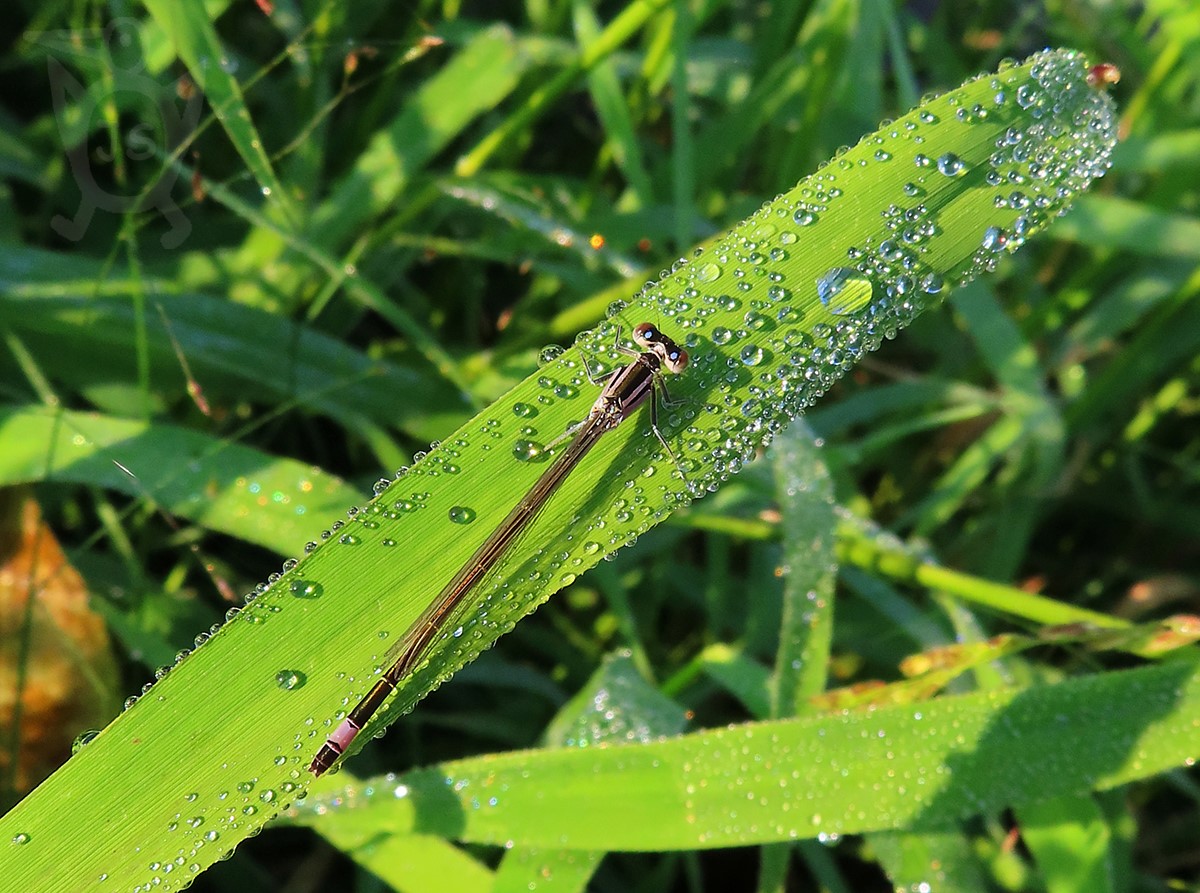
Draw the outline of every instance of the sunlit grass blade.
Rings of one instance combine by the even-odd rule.
[[[1079,678],[1029,689],[946,697],[924,704],[752,724],[700,732],[660,742],[595,749],[539,750],[463,760],[409,773],[368,794],[360,788],[315,794],[289,814],[294,821],[338,827],[343,834],[373,835],[382,826],[400,833],[419,826],[469,842],[644,851],[741,846],[831,835],[895,829],[938,830],[976,815],[1114,787],[1190,762],[1198,751],[1192,728],[1200,708],[1200,673],[1194,657],[1154,667]]]
[[[249,447],[179,427],[41,407],[0,408],[0,434],[10,446],[0,458],[0,485],[40,481],[78,483],[152,499],[169,513],[287,555],[299,551],[312,534],[313,527],[333,523],[357,491],[333,476],[296,461],[273,456]]]

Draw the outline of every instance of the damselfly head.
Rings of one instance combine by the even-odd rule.
[[[668,371],[677,374],[683,371],[689,363],[689,356],[687,351],[677,345],[672,339],[661,332],[657,327],[650,323],[644,322],[636,326],[633,331],[634,340],[640,345],[647,348],[657,355]]]

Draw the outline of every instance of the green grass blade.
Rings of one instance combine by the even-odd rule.
[[[1152,257],[1187,259],[1193,261],[1200,257],[1200,223],[1188,216],[1170,213],[1143,203],[1113,196],[1087,196],[1062,222],[1062,226],[1056,229],[1056,237],[1096,247],[1118,248]]]
[[[894,889],[911,891],[934,890],[958,893],[987,893],[994,888],[988,885],[976,854],[972,852],[970,840],[959,831],[948,831],[920,833],[885,832],[869,835],[868,842],[870,851],[885,870]]]
[[[1200,672],[1193,658],[1147,668],[1072,679],[1057,684],[941,698],[926,704],[759,723],[697,733],[665,741],[603,749],[543,750],[467,759],[408,774],[372,795],[342,789],[312,796],[290,816],[304,824],[337,825],[343,833],[374,834],[383,826],[398,832],[419,827],[475,843],[565,846],[571,848],[645,851],[739,846],[839,834],[898,829],[939,830],[976,815],[1117,786],[1181,765],[1195,758],[1194,719],[1200,709]]]
[[[138,496],[148,496],[169,513],[286,555],[301,550],[316,526],[332,524],[358,492],[354,488],[308,464],[273,456],[252,448],[176,426],[37,407],[14,408],[0,407],[0,436],[8,446],[0,457],[0,485],[41,481],[81,483]]]
[[[1099,805],[1088,795],[1076,794],[1023,805],[1016,812],[1023,841],[1029,848],[1038,866],[1049,893],[1115,893],[1110,857],[1111,831]]]
[[[798,419],[772,446],[784,544],[784,601],[778,649],[775,660],[771,716],[777,718],[806,713],[810,709],[808,699],[826,690],[834,623],[834,595],[837,572],[835,546],[837,526],[831,476],[809,426]]]
[[[613,161],[628,181],[636,206],[646,207],[652,203],[655,196],[650,177],[645,167],[642,152],[616,67],[610,58],[602,58],[596,62],[587,77],[588,86],[604,128]],[[585,46],[601,38],[602,32],[599,21],[591,4],[577,0],[570,5],[575,31],[581,44]]]
[[[548,746],[570,748],[605,746],[677,735],[685,729],[684,710],[643,679],[628,652],[607,657],[593,676],[559,712],[544,735]],[[494,893],[524,891],[534,887],[550,893],[584,890],[605,853],[571,850],[515,847],[508,850],[496,875]]]
[[[458,176],[469,177],[477,173],[497,151],[517,134],[523,132],[558,100],[565,91],[637,33],[647,22],[669,5],[667,0],[633,0],[604,30],[597,38],[589,42],[576,59],[556,75],[537,87],[513,114],[459,159],[454,171]]]
[[[413,179],[439,151],[464,131],[479,115],[491,111],[510,94],[530,63],[518,50],[512,30],[497,25],[474,36],[415,94],[406,98],[400,112],[377,133],[351,169],[334,185],[331,195],[314,211],[313,242],[331,252],[352,237],[371,217],[385,213],[401,198]]]
[[[156,384],[182,394],[188,384],[178,359],[182,352],[196,382],[215,406],[250,399],[273,407],[301,407],[337,419],[353,429],[364,419],[405,429],[429,440],[463,419],[466,407],[457,390],[427,369],[413,369],[367,356],[325,333],[260,309],[247,307],[211,295],[163,288],[154,292],[143,326],[135,326],[137,283],[122,279],[107,283],[99,266],[79,264],[77,285],[67,280],[38,282],[40,276],[50,277],[64,265],[60,255],[39,251],[7,251],[8,263],[26,270],[26,278],[0,278],[7,299],[0,306],[0,318],[46,361],[54,379],[86,390],[134,379],[135,347],[143,333],[150,374]],[[90,333],[67,355],[54,349],[55,343],[82,328]],[[273,351],[262,350],[264,343],[276,346]]]
[[[253,123],[238,82],[229,69],[230,61],[204,4],[177,0],[147,0],[146,6],[158,24],[170,37],[180,58],[201,90],[237,151],[270,204],[276,208],[290,227],[300,223],[294,205],[278,178],[260,136]]]

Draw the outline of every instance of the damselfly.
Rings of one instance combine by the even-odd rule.
[[[408,629],[388,655],[393,661],[375,684],[328,737],[310,764],[310,771],[318,776],[330,769],[370,719],[379,710],[397,686],[418,664],[460,603],[489,572],[605,432],[613,430],[649,399],[652,430],[668,455],[675,459],[657,424],[657,389],[667,394],[661,378],[663,371],[678,374],[688,366],[688,353],[650,323],[641,323],[633,329],[633,338],[644,350],[640,352],[621,346],[617,348],[635,359],[594,382],[607,382],[585,419],[566,435],[572,437],[562,452]]]

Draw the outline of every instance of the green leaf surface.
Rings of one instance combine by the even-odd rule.
[[[872,855],[880,861],[895,889],[931,893],[986,893],[989,889],[977,857],[971,850],[970,843],[965,835],[955,830],[946,830],[921,833],[899,832],[878,832],[869,836],[868,843]]]
[[[428,161],[482,113],[491,111],[511,93],[530,61],[519,52],[511,30],[500,25],[482,31],[454,54],[447,64],[415,94],[407,98],[394,118],[376,134],[351,171],[338,180],[331,193],[314,212],[311,240],[329,250],[334,250],[371,218],[386,211],[408,188],[413,177],[424,168]]]
[[[774,673],[771,716],[779,718],[808,712],[808,699],[825,691],[834,624],[834,594],[838,565],[835,552],[836,522],[832,479],[809,426],[798,420],[772,444],[778,499],[783,515],[781,524],[784,540],[784,602]]]
[[[684,710],[643,679],[628,652],[608,656],[594,675],[558,713],[544,737],[550,746],[567,748],[598,747],[635,741],[647,741],[680,734],[685,726]],[[605,853],[549,848],[510,847],[496,873],[494,891],[524,891],[534,887],[546,893],[585,891]]]
[[[1101,809],[1089,795],[1076,794],[1023,805],[1016,812],[1023,839],[1037,862],[1049,893],[1109,893],[1114,890],[1112,869],[1109,858],[1110,832]]]
[[[309,465],[178,427],[40,407],[0,408],[0,437],[8,446],[0,457],[0,484],[7,485],[40,481],[80,483],[149,498],[172,514],[284,554],[298,554],[318,526],[331,524],[358,494],[357,489]]]
[[[1200,748],[1191,729],[1200,706],[1200,673],[1194,658],[1158,666],[1073,679],[1057,684],[941,698],[925,704],[769,722],[699,732],[667,741],[593,749],[530,751],[463,760],[404,775],[387,785],[316,793],[290,813],[291,819],[366,835],[423,828],[463,841],[638,851],[722,847],[902,828],[937,831],[974,815],[1120,785],[1191,761]]]
[[[1139,254],[1157,257],[1196,260],[1200,255],[1200,223],[1187,216],[1169,213],[1146,204],[1112,196],[1090,196],[1080,202],[1055,231],[1058,238],[1084,243],[1092,247],[1120,248]]]

